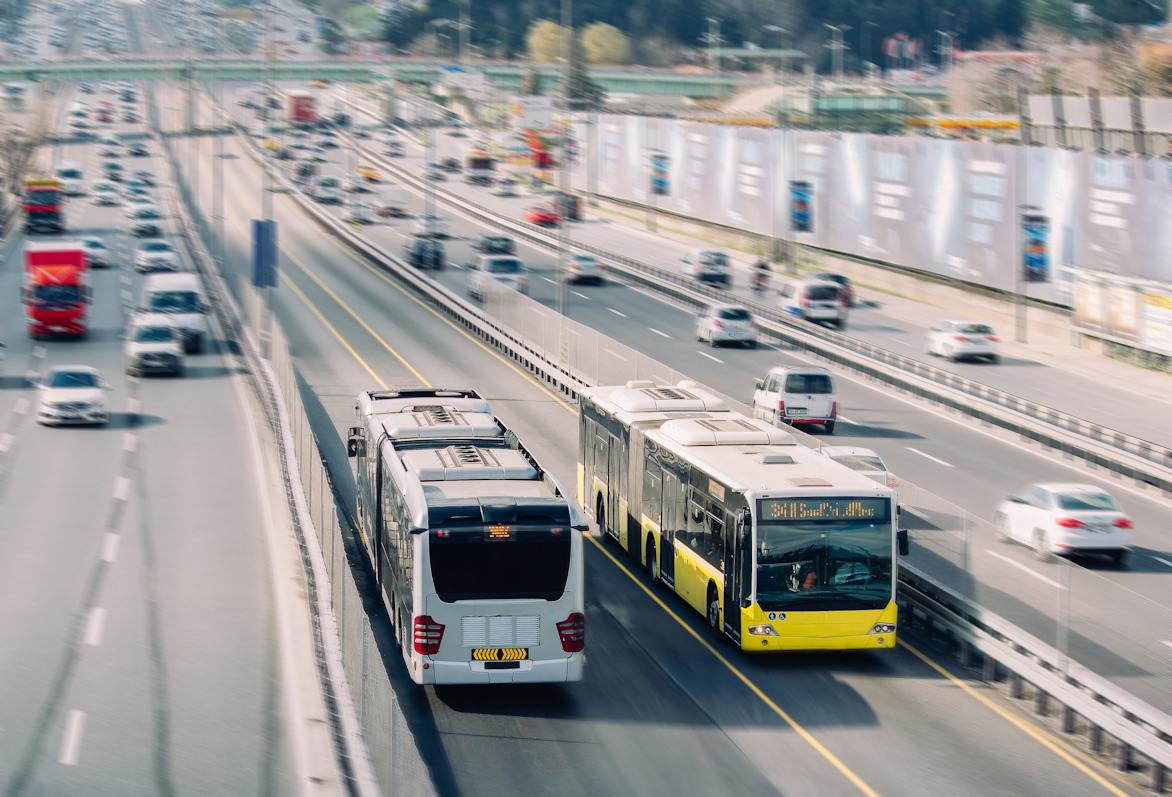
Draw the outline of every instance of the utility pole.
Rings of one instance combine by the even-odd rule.
[[[720,72],[720,47],[721,39],[720,30],[721,20],[714,17],[707,17],[707,21],[709,25],[709,30],[706,36],[709,49],[710,69],[716,72]]]
[[[847,47],[843,41],[843,37],[846,32],[852,29],[850,25],[841,25],[837,26],[827,23],[823,23],[832,31],[830,44],[826,45],[832,50],[833,69],[836,81],[841,83],[843,79],[843,52]]]
[[[563,318],[563,325],[568,314],[568,285],[564,272],[570,256],[570,236],[569,221],[566,213],[568,202],[563,198],[568,196],[567,146],[571,104],[570,70],[574,32],[572,26],[572,0],[561,0],[562,49],[561,104],[562,117],[559,129],[558,178],[560,193],[558,206],[559,226],[559,258],[557,272],[558,311]]]
[[[471,0],[461,0],[460,17],[458,26],[459,34],[459,54],[458,61],[461,66],[465,66],[469,55],[470,35],[470,4]]]

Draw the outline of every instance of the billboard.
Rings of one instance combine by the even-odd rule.
[[[794,232],[813,232],[813,185],[807,181],[794,180],[790,182],[790,229]]]
[[[662,152],[653,152],[650,156],[651,184],[651,193],[657,196],[666,196],[670,194],[669,158],[667,154]]]
[[[1049,245],[1050,227],[1049,220],[1044,216],[1026,213],[1021,216],[1022,234],[1022,278],[1026,283],[1050,282],[1050,254]]]
[[[509,105],[511,129],[515,132],[527,130],[542,131],[552,130],[553,125],[554,98],[545,96],[530,96],[514,95],[511,99]]]

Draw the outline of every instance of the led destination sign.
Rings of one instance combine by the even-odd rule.
[[[836,520],[886,520],[889,516],[889,500],[881,498],[819,498],[817,499],[772,499],[762,500],[760,504],[760,516],[762,521]]]

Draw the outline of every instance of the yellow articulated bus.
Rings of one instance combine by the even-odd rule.
[[[620,545],[646,569],[653,583],[663,583],[709,620],[710,626],[748,651],[879,649],[894,647],[897,624],[896,590],[897,556],[907,551],[906,531],[897,529],[896,496],[891,489],[797,442],[787,431],[734,411],[723,401],[688,381],[674,386],[638,380],[619,386],[589,388],[581,392],[577,490],[580,505],[593,515],[604,536]]]

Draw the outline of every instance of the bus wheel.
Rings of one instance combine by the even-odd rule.
[[[707,612],[708,622],[713,631],[720,633],[720,606],[718,594],[714,584],[710,583],[708,591],[708,610]]]
[[[604,504],[600,494],[596,501],[596,511],[595,516],[599,530],[604,542],[611,542],[612,538],[606,527],[606,518]]]
[[[646,552],[646,569],[653,586],[657,584],[659,577],[658,564],[655,555],[655,545],[653,539],[649,537]]]

